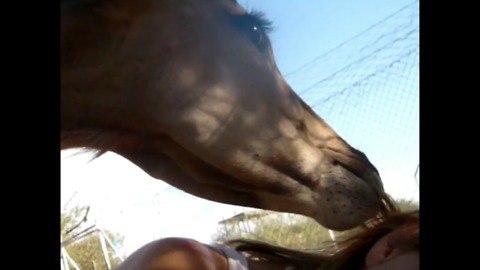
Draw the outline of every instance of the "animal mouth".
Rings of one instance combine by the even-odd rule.
[[[360,171],[356,170],[356,168],[348,164],[338,160],[334,160],[334,164],[336,163],[340,166],[354,175],[359,179],[366,182],[373,190],[379,198],[380,202],[379,214],[384,215],[391,214],[391,213],[399,211],[398,207],[395,204],[390,196],[385,192],[382,181],[378,172],[376,169],[372,170],[367,170],[364,174]]]

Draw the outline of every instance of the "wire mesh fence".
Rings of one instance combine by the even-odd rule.
[[[413,2],[324,54],[286,75],[287,79],[300,96],[306,100],[340,135],[355,147],[365,152],[379,170],[385,182],[386,189],[395,196],[418,200],[418,189],[419,180],[415,172],[419,164],[419,1]]]
[[[302,98],[344,138],[353,146],[364,152],[379,170],[388,192],[397,197],[418,200],[419,168],[419,0],[413,2],[324,54],[320,55],[301,67],[285,75],[287,80]],[[153,214],[158,215],[160,203],[155,195],[155,201],[151,203],[157,207]]]

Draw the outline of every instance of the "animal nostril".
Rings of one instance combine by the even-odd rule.
[[[300,131],[304,131],[306,130],[306,126],[304,122],[302,121],[298,122],[296,125],[296,129]]]

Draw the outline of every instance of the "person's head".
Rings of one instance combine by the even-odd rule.
[[[375,242],[375,244],[369,250],[365,258],[365,268],[373,270],[390,269],[388,270],[405,269],[415,270],[419,268],[419,228],[418,219],[414,219],[401,225],[385,235]]]
[[[292,265],[295,270],[303,269],[322,270],[368,270],[378,270],[387,269],[391,270],[402,269],[414,270],[419,268],[419,211],[396,213],[374,220],[346,238],[338,240],[334,244],[327,242],[316,252],[305,252],[277,247],[264,243],[248,240],[234,240],[226,243],[245,253],[249,258],[257,260],[264,260],[277,263],[281,265]]]
[[[385,269],[418,269],[419,247],[419,217],[418,210],[414,212],[393,214],[378,220],[367,226],[359,233],[339,243],[344,245],[344,249],[335,254],[340,265],[344,264],[345,266],[332,269],[374,269],[378,270]]]

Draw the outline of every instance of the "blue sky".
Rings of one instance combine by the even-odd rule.
[[[414,1],[396,0],[283,0],[244,0],[239,2],[246,7],[262,11],[273,21],[275,29],[271,36],[277,64],[294,90],[298,93],[343,137],[355,147],[365,152],[379,170],[387,190],[395,196],[418,200],[418,185],[413,176],[419,161],[418,138],[418,45],[414,42],[416,33],[410,34],[411,26],[399,27],[390,33],[388,29],[396,26],[390,22],[371,30],[357,38],[353,37]],[[191,237],[204,242],[208,242],[219,221],[246,209],[215,203],[194,197],[151,178],[137,167],[112,152],[88,164],[91,155],[70,156],[76,151],[69,150],[61,152],[62,207],[75,192],[75,197],[71,204],[91,204],[93,217],[101,227],[114,229],[126,236],[127,253],[155,238],[171,236]],[[349,64],[371,52],[378,51],[378,48],[387,48],[354,65]],[[344,89],[343,95],[324,101],[330,96]],[[395,61],[397,56],[406,53],[395,65],[386,65]]]
[[[407,190],[413,194],[402,196],[418,200],[418,187],[413,176],[419,161],[419,126],[418,113],[419,109],[418,62],[418,18],[411,16],[418,13],[418,2],[407,0],[359,0],[317,1],[299,0],[291,3],[286,1],[264,0],[260,1],[244,0],[245,6],[264,11],[274,23],[275,30],[271,37],[278,66],[294,90],[298,93],[343,137],[355,147],[365,152],[377,167],[387,184],[408,186]],[[342,96],[325,103],[321,101],[345,88],[347,92]],[[351,84],[361,81],[363,86],[350,88]],[[344,69],[335,76],[331,75],[334,71]],[[316,85],[321,79],[325,82]],[[351,64],[358,61],[356,65]]]
[[[262,11],[272,20],[276,29],[270,36],[272,41],[278,66],[282,73],[286,74],[309,62],[315,57],[319,56],[345,41],[351,38],[401,8],[413,2],[412,0],[314,0],[298,0],[292,1],[280,0],[239,0],[244,7],[251,8]]]

